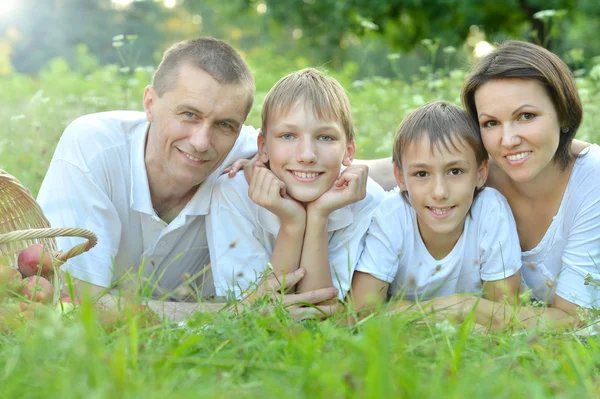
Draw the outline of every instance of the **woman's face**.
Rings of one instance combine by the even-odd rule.
[[[544,87],[537,80],[523,79],[500,79],[486,82],[475,93],[475,100],[482,139],[485,147],[494,161],[513,181],[521,183],[537,180],[554,167],[559,167],[553,161],[559,142],[560,124],[556,110]]]

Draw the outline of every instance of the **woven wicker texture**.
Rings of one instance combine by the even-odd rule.
[[[21,184],[16,178],[0,169],[0,257],[2,262],[9,263],[12,267],[17,267],[17,259],[20,252],[33,243],[42,243],[53,255],[59,265],[68,259],[78,255],[92,248],[97,242],[97,238],[94,233],[86,229],[74,228],[51,228],[49,222],[28,189]],[[82,243],[63,253],[57,250],[56,236],[74,236],[86,238],[87,242]]]

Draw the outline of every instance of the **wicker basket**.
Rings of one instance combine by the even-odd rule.
[[[53,255],[55,265],[59,266],[69,259],[87,251],[96,245],[97,237],[93,232],[80,228],[51,228],[39,205],[32,196],[31,192],[14,177],[0,169],[0,261],[9,263],[12,267],[17,267],[17,258],[21,251],[30,245],[36,243],[42,243]],[[58,251],[55,237],[67,236],[87,238],[87,242],[82,243],[65,252]]]

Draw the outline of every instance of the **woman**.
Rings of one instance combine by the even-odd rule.
[[[600,309],[600,146],[573,140],[582,119],[582,106],[571,71],[560,58],[540,46],[518,41],[508,41],[480,60],[473,68],[463,85],[462,100],[467,110],[479,125],[483,142],[490,155],[490,169],[487,185],[497,189],[507,198],[515,217],[522,251],[522,267],[523,292],[530,292],[533,298],[546,303],[547,308],[524,307],[516,308],[473,297],[450,296],[436,301],[430,306],[465,316],[474,308],[477,323],[502,328],[514,324],[520,324],[526,327],[542,323],[552,327],[582,325],[587,321],[579,309]]]

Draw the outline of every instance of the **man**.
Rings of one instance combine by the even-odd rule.
[[[253,103],[254,81],[247,64],[231,46],[217,39],[202,37],[173,45],[166,52],[143,96],[144,112],[116,111],[83,116],[69,125],[60,140],[39,193],[38,201],[53,227],[86,227],[98,234],[98,246],[71,260],[62,268],[71,274],[79,291],[89,289],[94,294],[106,293],[107,289],[140,286],[157,298],[185,299],[190,296],[202,297],[213,292],[214,287],[210,273],[205,221],[215,180],[232,161],[249,156],[256,152],[256,132],[243,124]],[[196,310],[211,310],[223,306],[197,303],[151,302],[151,308],[178,318]],[[287,296],[286,301],[290,303],[304,301],[316,303],[336,296],[334,288]],[[62,250],[69,249],[79,241],[73,238],[60,238],[57,243]],[[278,291],[276,280],[268,280],[259,292]],[[306,308],[306,313],[297,308],[299,314],[311,313],[314,309]],[[105,294],[104,300],[109,303],[115,298]],[[302,270],[295,278],[302,278]]]

